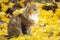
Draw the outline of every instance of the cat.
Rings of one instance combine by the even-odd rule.
[[[40,12],[36,4],[30,5],[32,4],[28,4],[24,12],[20,14],[13,16],[10,20],[8,24],[8,34],[9,38],[14,37],[19,37],[17,36],[25,34],[29,35],[30,33],[30,29],[34,24],[38,22],[38,17],[40,13]]]

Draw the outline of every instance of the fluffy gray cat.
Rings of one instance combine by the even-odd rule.
[[[35,4],[32,5],[28,4],[24,12],[20,14],[13,16],[10,20],[8,24],[8,34],[9,38],[14,37],[18,37],[19,35],[28,34],[30,33],[30,29],[32,26],[33,25],[38,22],[38,18],[39,12],[37,5]]]

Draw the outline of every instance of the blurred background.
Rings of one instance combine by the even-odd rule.
[[[33,4],[37,3],[38,7],[40,12],[39,21],[36,25],[36,28],[32,28],[30,34],[31,32],[31,36],[25,35],[24,34],[21,38],[20,35],[18,38],[14,38],[16,37],[9,39],[12,40],[60,40],[60,0],[0,0],[0,40],[9,40],[6,38],[2,36],[7,35],[8,35],[8,33],[7,24],[8,24],[11,17],[18,14],[23,13],[24,9],[27,5],[27,3]]]

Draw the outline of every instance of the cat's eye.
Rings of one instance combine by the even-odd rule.
[[[37,9],[37,8],[33,8],[35,12]]]

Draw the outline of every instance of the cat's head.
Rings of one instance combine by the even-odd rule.
[[[34,21],[35,22],[39,21],[38,20],[38,16],[40,13],[39,8],[38,10],[38,5],[36,4],[28,4],[24,13],[25,16],[30,19]]]

